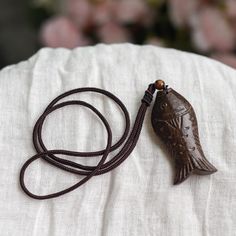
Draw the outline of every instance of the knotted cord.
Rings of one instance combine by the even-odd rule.
[[[138,140],[147,108],[152,101],[154,93],[157,87],[157,82],[156,82],[149,85],[142,99],[131,133],[129,135],[130,123],[129,114],[124,104],[113,94],[105,90],[92,87],[87,87],[71,90],[64,93],[55,98],[47,107],[36,123],[33,130],[33,143],[37,154],[28,159],[21,168],[20,175],[20,185],[25,193],[32,198],[41,200],[58,197],[71,191],[81,186],[94,176],[106,173],[112,170],[121,164],[132,152]],[[95,113],[102,121],[107,131],[107,144],[105,149],[93,152],[79,152],[61,149],[51,150],[47,149],[42,139],[42,128],[46,117],[54,111],[66,106],[73,106],[78,105],[86,107]],[[36,195],[29,191],[25,184],[25,172],[31,163],[35,161],[40,158],[41,158],[50,164],[65,171],[79,175],[86,176],[78,182],[70,187],[60,191],[46,195]],[[84,92],[95,92],[106,96],[113,100],[121,109],[124,114],[126,124],[124,132],[120,139],[112,146],[112,132],[109,124],[103,115],[93,106],[83,101],[77,100],[71,100],[63,102],[58,102],[62,99],[73,94],[81,93]],[[93,157],[103,155],[96,166],[87,166],[56,156],[57,155],[62,155],[82,157]],[[124,144],[120,151],[116,155],[106,162],[108,154],[120,147],[124,142]]]

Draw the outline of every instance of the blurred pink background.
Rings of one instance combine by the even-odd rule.
[[[236,0],[166,0],[63,0],[35,0],[27,5],[31,12],[31,21],[36,22],[33,29],[35,33],[36,47],[61,47],[72,48],[79,47],[101,43],[118,43],[129,42],[137,44],[150,44],[165,47],[169,47],[201,54],[218,60],[236,69]]]

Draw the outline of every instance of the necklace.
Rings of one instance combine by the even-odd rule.
[[[102,89],[91,87],[84,87],[68,91],[55,98],[47,107],[43,113],[38,119],[33,130],[33,143],[37,154],[28,159],[21,168],[20,175],[20,184],[24,192],[29,196],[35,199],[43,200],[58,197],[76,189],[85,183],[94,176],[104,174],[112,170],[121,164],[131,153],[135,147],[139,137],[147,108],[149,107],[152,101],[154,92],[158,90],[152,112],[152,124],[155,132],[166,145],[175,161],[175,166],[176,172],[174,184],[178,184],[184,181],[191,173],[202,174],[210,174],[217,171],[215,167],[206,159],[202,150],[199,139],[196,116],[193,109],[189,102],[174,90],[169,88],[162,80],[157,80],[156,82],[149,85],[141,101],[132,130],[129,135],[130,125],[130,121],[129,114],[124,104],[114,94]],[[102,122],[106,129],[107,133],[107,144],[105,149],[93,152],[78,152],[60,149],[50,150],[47,149],[42,139],[42,128],[46,117],[54,111],[66,106],[74,106],[76,105],[83,106],[94,112]],[[84,176],[79,182],[63,190],[53,193],[45,195],[37,195],[29,191],[25,184],[25,172],[31,163],[40,158],[56,167],[68,172]],[[112,132],[109,124],[104,116],[92,105],[83,101],[77,100],[71,100],[60,102],[60,100],[70,95],[85,92],[93,92],[102,94],[113,100],[121,109],[124,115],[126,124],[124,132],[120,139],[112,146]],[[87,157],[101,156],[100,160],[96,166],[87,166],[56,156],[59,155]],[[109,153],[119,148],[123,143],[123,147],[116,155],[106,162]]]

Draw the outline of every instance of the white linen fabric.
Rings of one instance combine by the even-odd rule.
[[[78,48],[73,50],[44,48],[28,60],[5,68],[0,71],[0,236],[13,235],[24,236],[41,235],[63,235],[104,236],[139,235],[183,236],[198,235],[227,236],[236,235],[236,90],[236,71],[231,68],[216,61],[200,56],[171,49],[167,49],[151,46],[138,46],[129,44],[105,45],[101,44],[93,47]],[[32,142],[32,129],[37,119],[52,99],[65,91],[85,86],[103,88],[113,93],[123,101],[130,113],[131,127],[148,84],[162,78],[168,85],[187,98],[193,106],[197,115],[200,137],[207,159],[218,168],[218,172],[209,176],[201,176],[193,175],[180,185],[173,186],[174,169],[172,161],[164,146],[156,136],[151,126],[150,117],[153,103],[148,109],[141,134],[136,147],[127,160],[111,172],[93,178],[83,186],[70,193],[54,199],[40,201],[29,198],[21,189],[19,183],[20,168],[29,157],[35,154]],[[106,132],[100,120],[85,108],[81,107],[69,106],[53,113],[47,118],[43,130],[43,140],[49,149],[63,148],[72,150],[91,151],[103,149],[106,145]],[[42,160],[38,160],[26,171],[26,184],[32,192],[43,195],[57,191],[69,186],[78,181],[82,177],[54,168]],[[113,143],[119,139],[124,129],[124,118],[118,107],[105,96],[89,93],[70,96],[89,102],[97,107],[110,122],[113,134]],[[84,164],[96,164],[100,157],[85,158],[67,157]],[[117,151],[109,155],[110,159]]]

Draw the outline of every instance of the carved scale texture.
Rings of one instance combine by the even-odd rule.
[[[197,174],[210,174],[215,172],[216,168],[212,164],[208,162],[205,156],[200,143],[198,129],[196,116],[194,111],[192,107],[187,100],[182,97],[182,96],[172,89],[170,89],[166,95],[164,92],[159,92],[154,105],[152,115],[152,124],[155,132],[166,145],[171,155],[175,162],[175,166],[176,172],[175,176],[174,185],[182,182],[193,172]]]

